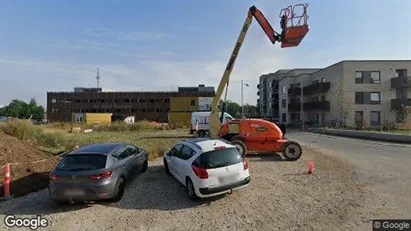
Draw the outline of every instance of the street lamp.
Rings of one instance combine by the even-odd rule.
[[[243,80],[241,80],[241,110],[242,118],[244,118],[244,110],[243,95],[243,88],[244,86],[249,87],[249,84],[243,82]]]

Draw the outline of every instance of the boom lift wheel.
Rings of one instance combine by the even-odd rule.
[[[240,140],[239,139],[235,139],[231,141],[231,144],[235,146],[243,158],[247,153],[247,148],[245,144]]]
[[[285,158],[290,161],[295,161],[299,159],[301,157],[302,153],[302,149],[300,145],[296,142],[292,141],[288,141],[284,146],[282,153]]]

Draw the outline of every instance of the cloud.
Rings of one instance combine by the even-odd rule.
[[[157,59],[148,59],[136,62],[132,65],[125,65],[120,62],[106,65],[87,64],[65,63],[17,59],[1,59],[0,63],[2,67],[0,87],[0,104],[7,104],[12,98],[23,98],[27,100],[35,96],[39,103],[45,103],[46,91],[71,91],[74,87],[83,86],[96,86],[96,68],[101,67],[101,86],[119,91],[163,91],[176,90],[177,86],[195,86],[202,84],[217,87],[227,64],[231,49],[225,51],[220,51],[209,60],[201,61],[190,59],[179,61],[172,58],[169,53],[157,54]],[[256,95],[259,76],[264,73],[268,73],[287,66],[288,60],[280,49],[267,49],[267,43],[263,46],[257,47],[244,45],[231,75],[228,95],[228,99],[240,102],[241,80],[251,85],[244,88],[244,103],[256,104]],[[26,83],[30,80],[30,84]]]
[[[166,33],[152,32],[147,32],[135,31],[129,32],[117,30],[112,30],[108,28],[85,28],[82,30],[84,35],[88,36],[97,37],[115,37],[120,40],[132,41],[145,40],[158,39],[166,37],[167,35]]]

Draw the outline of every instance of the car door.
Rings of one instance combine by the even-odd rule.
[[[170,173],[176,177],[177,179],[178,177],[178,173],[176,163],[179,163],[175,160],[181,155],[180,152],[183,146],[182,144],[178,144],[175,146],[169,151],[168,156],[167,158],[166,158]]]
[[[121,168],[122,168],[126,175],[130,175],[131,165],[130,167],[131,162],[129,160],[129,156],[130,156],[126,146],[122,146],[116,150],[116,157]]]
[[[193,156],[195,152],[193,149],[186,145],[183,145],[182,150],[181,148],[180,156],[176,158],[175,159],[175,163],[179,177],[179,180],[183,183],[185,183],[185,178],[187,175],[187,169],[189,165],[188,160]]]
[[[135,171],[137,171],[138,170],[140,166],[138,158],[138,151],[135,147],[131,145],[127,145],[126,148],[127,151],[129,156],[127,159],[127,163],[130,167],[130,170]]]

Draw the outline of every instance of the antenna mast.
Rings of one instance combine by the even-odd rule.
[[[97,88],[100,88],[100,82],[101,76],[100,78],[101,72],[100,68],[97,68],[97,76],[95,77],[97,81]]]

